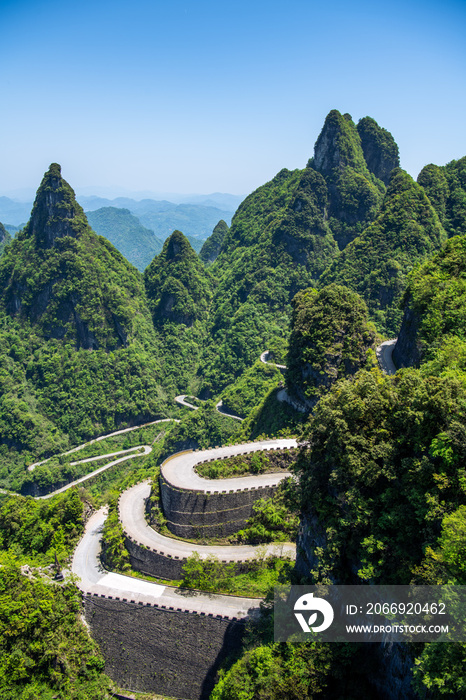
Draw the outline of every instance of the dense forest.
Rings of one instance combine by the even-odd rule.
[[[132,238],[151,236],[122,210],[93,212],[89,222],[57,164],[52,164],[40,184],[29,223],[12,238],[0,224],[0,621],[2,626],[1,696],[7,698],[109,698],[111,682],[102,672],[104,661],[79,619],[79,596],[73,584],[53,581],[54,561],[66,562],[92,509],[105,502],[115,503],[119,490],[156,473],[158,461],[175,451],[274,436],[297,436],[301,445],[294,462],[292,486],[275,503],[261,503],[242,538],[250,542],[261,533],[300,532],[298,564],[286,580],[303,583],[390,584],[466,583],[466,157],[443,166],[426,165],[415,182],[400,166],[398,148],[391,134],[368,116],[355,124],[350,115],[331,110],[304,169],[282,171],[242,201],[229,226],[221,219],[198,255],[181,231],[173,231],[151,261],[139,257]],[[380,670],[377,652],[354,645],[274,644],[270,590],[259,622],[245,637],[243,653],[221,671],[212,698],[225,700],[381,697],[371,680]],[[63,452],[94,437],[159,419],[178,417],[180,422],[149,434],[154,453],[105,478],[41,502],[25,495],[72,479]],[[406,648],[412,698],[466,698],[466,644],[427,644]],[[375,350],[380,341],[398,336],[393,356],[398,372],[386,376],[378,367]],[[96,234],[115,216],[135,267],[103,236]],[[110,521],[116,561],[127,561],[117,522]],[[192,395],[197,410],[184,409],[174,403],[176,394]],[[220,400],[241,422],[220,414],[215,406]],[[31,472],[27,466],[48,459],[47,466]],[[124,436],[118,446],[130,447],[131,439]]]

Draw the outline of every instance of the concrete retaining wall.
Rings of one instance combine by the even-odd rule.
[[[91,629],[93,638],[98,642],[106,662],[105,671],[115,682],[129,691],[151,692],[189,700],[207,700],[214,685],[217,671],[227,657],[240,651],[245,622],[218,617],[162,608],[97,596],[84,596],[84,616]]]

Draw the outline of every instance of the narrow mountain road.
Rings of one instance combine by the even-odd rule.
[[[104,596],[180,610],[240,618],[258,614],[260,600],[232,596],[216,595],[168,587],[105,571],[101,565],[99,557],[101,533],[106,516],[106,509],[100,509],[88,522],[84,534],[74,554],[71,571],[79,578],[79,588],[86,594]],[[163,555],[185,559],[197,551],[202,558],[213,554],[225,562],[242,562],[271,555],[295,557],[296,547],[291,543],[277,543],[255,546],[203,546],[163,536],[148,525],[145,516],[145,502],[150,494],[150,482],[142,482],[130,488],[121,495],[119,503],[120,518],[125,533],[138,543],[150,548]],[[232,489],[238,490],[255,488],[268,484],[278,484],[288,473],[256,475],[231,479],[209,480],[199,477],[194,470],[195,465],[206,460],[216,459],[263,450],[292,448],[298,446],[295,439],[283,439],[229,446],[200,451],[179,453],[166,460],[162,466],[164,478],[183,489],[201,490],[211,493]]]
[[[290,473],[273,473],[222,479],[209,480],[201,477],[195,472],[194,467],[202,462],[230,457],[258,451],[295,448],[298,444],[294,438],[286,439],[265,440],[204,450],[178,453],[171,456],[162,464],[162,473],[164,477],[174,488],[199,491],[210,493],[219,493],[223,491],[248,489],[262,487],[268,485],[276,485]]]
[[[147,524],[145,509],[145,501],[150,496],[151,487],[149,482],[142,482],[124,492],[120,497],[119,506],[120,521],[126,534],[140,544],[152,549],[163,555],[185,559],[196,552],[203,558],[213,555],[225,562],[241,562],[265,556],[287,556],[295,559],[296,547],[293,543],[275,543],[260,545],[232,545],[228,546],[216,545],[200,545],[162,535]]]
[[[216,615],[231,618],[241,618],[259,614],[260,599],[212,594],[166,586],[111,572],[104,570],[100,562],[101,535],[107,512],[103,507],[91,517],[86,525],[85,532],[75,551],[72,562],[72,571],[79,579],[78,586],[83,593],[114,598],[139,603],[155,605],[162,608]]]
[[[107,434],[98,437],[86,442],[63,453],[57,455],[53,455],[53,457],[59,457],[67,456],[83,449],[93,444],[112,437],[130,432],[157,424],[171,421],[176,422],[180,422],[178,419],[165,418],[138,425],[123,429]],[[28,471],[33,471],[36,467],[46,463],[51,457],[50,457],[33,464],[28,467]],[[78,461],[73,464],[79,463]]]
[[[287,366],[280,364],[274,363],[268,360],[269,354],[270,356],[270,352],[271,351],[267,350],[260,355],[260,359],[264,364],[268,364],[273,366],[279,369],[286,370],[287,370]]]
[[[133,458],[147,455],[152,452],[152,446],[142,445],[123,451],[127,453],[124,456],[110,462],[74,481],[67,484],[62,487],[42,496],[38,496],[35,498],[42,500],[48,499],[67,490],[72,487],[84,482],[118,464]],[[96,459],[105,459],[113,454],[109,454],[84,460],[82,462],[87,462]],[[77,462],[73,464],[80,464],[81,462]]]
[[[175,402],[183,406],[197,411],[199,407],[194,405],[190,403],[186,399],[190,397],[190,395],[179,395],[174,398]],[[222,399],[216,405],[216,410],[221,414],[225,416],[239,421],[243,421],[243,418],[240,417],[227,411],[223,405]],[[201,399],[197,399],[201,401]]]
[[[397,341],[397,338],[395,338],[384,342],[376,348],[376,353],[377,359],[379,363],[380,368],[385,374],[392,375],[396,373],[397,369],[393,361],[392,356],[393,351]]]

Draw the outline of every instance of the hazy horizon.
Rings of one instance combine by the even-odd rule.
[[[220,192],[245,196],[283,169],[302,168],[313,154],[314,144],[330,109],[351,113],[355,122],[368,115],[392,133],[400,148],[401,166],[416,178],[423,166],[431,162],[441,165],[466,155],[466,132],[464,128],[466,57],[466,4],[460,0],[417,0],[378,4],[364,0],[349,4],[342,0],[324,6],[315,0],[266,1],[220,5],[210,0],[185,1],[136,0],[130,6],[122,0],[74,3],[67,0],[6,0],[1,4],[0,78],[2,82],[0,197],[17,192],[35,192],[51,161],[61,163],[63,176],[78,193],[91,188],[109,198],[139,193],[188,195]]]

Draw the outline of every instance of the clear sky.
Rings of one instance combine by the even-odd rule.
[[[399,146],[402,166],[415,177],[426,163],[442,164],[466,155],[466,0],[353,0],[232,0],[228,2],[205,0],[0,0],[0,196],[24,189],[35,191],[50,162],[60,162],[64,177],[78,192],[90,186],[115,195],[121,190],[189,193],[228,192],[245,195],[284,168],[305,167],[327,114],[333,108],[350,113],[355,121],[369,114],[392,133]]]

